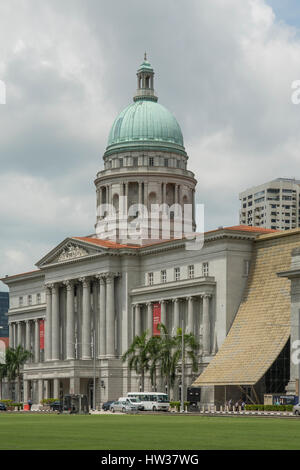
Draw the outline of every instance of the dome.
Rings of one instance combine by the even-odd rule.
[[[140,147],[153,149],[156,148],[178,152],[185,153],[182,133],[179,124],[175,118],[166,108],[155,101],[150,100],[145,97],[134,102],[124,109],[115,120],[110,132],[106,152],[110,152],[119,148],[123,150]]]

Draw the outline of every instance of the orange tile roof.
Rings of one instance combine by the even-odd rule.
[[[278,232],[277,230],[264,228],[262,227],[249,226],[245,225],[236,225],[238,226],[224,227],[220,228],[206,232],[207,233],[211,233],[223,230],[234,231],[240,231],[256,233],[271,233]]]
[[[100,239],[89,237],[71,237],[74,239],[80,240],[97,245],[104,247],[111,248],[136,248],[140,248],[140,245],[139,245],[119,244],[119,243],[107,240]]]

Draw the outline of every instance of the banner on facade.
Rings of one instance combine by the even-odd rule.
[[[161,307],[160,303],[154,303],[153,306],[153,336],[160,336],[160,332],[157,327],[160,322],[161,324]]]
[[[44,324],[44,320],[40,319],[42,320],[39,320],[39,324],[40,340],[40,350],[44,350],[44,330],[45,326]]]

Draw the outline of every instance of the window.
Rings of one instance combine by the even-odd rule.
[[[204,262],[206,263],[203,263],[202,268],[202,274],[204,277],[209,275],[209,266],[208,262]]]
[[[148,283],[149,285],[153,285],[153,272],[149,272],[151,273],[148,273]]]
[[[180,269],[181,268],[178,267],[174,268],[174,273],[175,281],[179,281],[180,279]]]
[[[119,165],[121,169],[123,166],[123,159],[121,159],[123,158],[119,159]]]
[[[133,166],[138,166],[138,157],[133,157]]]
[[[164,167],[168,167],[168,159],[165,158],[164,161]]]
[[[41,294],[39,293],[38,292],[36,298],[37,304],[40,304],[41,302]]]
[[[149,159],[149,166],[152,167],[154,166],[154,159],[155,158],[151,157]]]
[[[19,307],[22,307],[23,305],[23,297],[19,297]]]
[[[161,273],[161,283],[166,283],[167,281],[167,275],[166,270],[162,270]]]
[[[188,265],[188,273],[189,279],[195,278],[194,277],[194,265],[190,265],[189,267]]]
[[[28,302],[28,305],[32,305],[32,295],[28,295],[28,300],[27,298]]]

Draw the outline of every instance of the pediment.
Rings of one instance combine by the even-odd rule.
[[[103,248],[98,246],[92,246],[92,244],[70,238],[68,238],[50,252],[37,263],[36,264],[39,268],[47,266],[53,264],[58,264],[77,260],[97,254],[104,253],[107,251]]]

